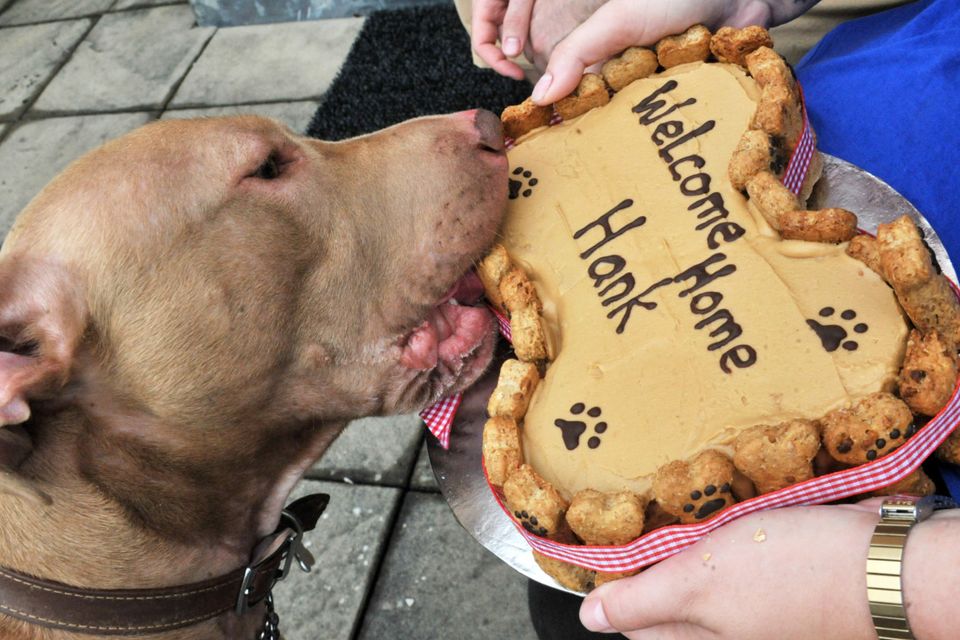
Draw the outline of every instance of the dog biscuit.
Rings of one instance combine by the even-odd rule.
[[[820,448],[820,435],[817,427],[812,421],[797,419],[774,426],[758,425],[740,433],[734,443],[735,452],[733,460],[737,469],[750,479],[761,495],[814,477],[812,462]]]
[[[767,46],[761,46],[744,56],[744,62],[750,74],[761,88],[777,86],[793,92],[796,81],[793,73],[783,58],[771,48]]]
[[[846,254],[862,262],[874,272],[883,277],[882,267],[878,242],[874,237],[862,234],[854,237],[850,240],[846,249]]]
[[[951,397],[957,380],[957,365],[956,352],[942,341],[935,330],[923,335],[918,330],[912,330],[908,339],[905,356],[898,380],[899,388],[899,395],[914,413],[933,417],[945,406]]]
[[[619,91],[632,82],[649,76],[657,70],[659,64],[656,53],[649,49],[638,47],[630,47],[619,56],[608,61],[602,66],[601,73],[607,84],[615,91]]]
[[[665,68],[669,68],[686,63],[702,61],[706,61],[710,55],[711,32],[702,25],[694,25],[682,34],[663,38],[656,44],[656,52],[660,65]]]
[[[960,465],[960,430],[954,430],[938,448],[935,453],[938,458],[952,464]]]
[[[560,532],[564,525],[563,518],[568,505],[552,485],[537,474],[529,464],[523,464],[511,474],[503,484],[503,489],[506,505],[517,521],[529,532],[542,537],[551,537]]]
[[[794,148],[799,140],[803,129],[803,118],[800,104],[792,90],[779,84],[773,84],[762,88],[760,98],[750,128],[762,130],[772,137],[784,139],[789,148]]]
[[[564,587],[573,591],[583,593],[589,592],[594,588],[595,572],[563,561],[552,559],[534,550],[532,552],[537,565]]]
[[[505,308],[511,313],[524,308],[532,308],[539,312],[542,307],[534,286],[523,269],[512,266],[503,276],[499,285],[499,292]]]
[[[750,129],[742,135],[737,147],[732,155],[728,168],[728,173],[733,187],[740,191],[744,190],[749,179],[761,172],[769,172],[779,177],[784,171],[789,160],[789,156],[782,144],[762,130]]]
[[[669,513],[679,518],[682,523],[699,522],[709,518],[735,502],[731,485],[734,473],[734,465],[725,455],[713,450],[706,450],[689,461],[675,460],[661,467],[656,473],[653,485],[654,496],[662,508]]]
[[[482,438],[482,455],[490,483],[495,486],[503,486],[509,474],[518,469],[523,462],[519,428],[514,418],[503,416],[496,416],[487,420],[484,427]]]
[[[532,394],[539,381],[539,375],[535,364],[512,359],[508,359],[502,364],[497,385],[492,394],[488,403],[488,412],[491,417],[509,417],[516,421],[521,420],[525,414]]]
[[[823,445],[833,459],[851,465],[858,465],[875,460],[893,451],[916,432],[911,411],[903,401],[886,392],[879,392],[865,397],[849,408],[842,408],[830,412],[821,419]]]
[[[902,307],[918,330],[924,333],[934,331],[954,350],[960,343],[960,304],[948,282],[934,267],[929,250],[912,220],[906,215],[891,223],[879,225],[877,237],[883,275],[893,288]]]
[[[574,92],[568,96],[559,100],[555,105],[556,112],[565,120],[574,118],[594,108],[605,105],[609,102],[609,96],[606,85],[602,77],[596,74],[586,73],[583,77]]]
[[[722,27],[710,39],[710,50],[719,62],[732,63],[742,66],[746,65],[745,56],[761,47],[772,48],[774,43],[768,31],[761,26],[753,25],[742,28]]]
[[[531,98],[527,98],[523,103],[506,107],[500,116],[505,135],[511,138],[516,139],[535,129],[549,124],[553,114],[553,107],[536,105]]]
[[[586,545],[621,545],[626,544],[640,536],[644,526],[644,515],[647,501],[638,495],[628,491],[612,493],[603,493],[588,488],[577,493],[571,501],[565,519],[573,531]]]
[[[497,244],[491,250],[480,262],[476,271],[484,287],[485,293],[488,300],[502,311],[504,310],[502,297],[499,286],[501,281],[512,266],[508,253],[502,245]]]
[[[514,350],[519,359],[526,362],[541,362],[548,358],[546,339],[540,315],[534,307],[525,307],[510,313],[510,322],[511,334]]]
[[[791,211],[780,214],[780,231],[782,238],[787,239],[837,244],[851,239],[857,235],[857,216],[851,212],[840,208],[830,208],[814,211]]]
[[[774,230],[780,231],[780,216],[787,212],[801,209],[800,203],[796,195],[784,186],[775,175],[766,170],[753,176],[747,181],[746,190],[750,200],[757,208]]]

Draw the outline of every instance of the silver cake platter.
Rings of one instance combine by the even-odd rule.
[[[428,436],[428,455],[443,494],[458,521],[481,545],[522,574],[545,585],[566,591],[539,567],[534,560],[530,548],[507,515],[497,503],[485,479],[481,464],[482,430],[487,417],[486,410],[487,401],[496,384],[500,364],[495,362],[488,373],[466,393],[455,419],[448,450],[443,450],[435,438]],[[907,214],[917,222],[945,275],[956,282],[956,271],[939,237],[924,217],[902,196],[891,187],[871,174],[843,160],[823,153],[824,163],[823,175],[815,187],[807,206],[811,209],[837,207],[847,209],[857,214],[861,228],[871,233],[876,233],[877,225]]]

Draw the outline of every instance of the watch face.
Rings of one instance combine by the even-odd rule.
[[[914,506],[917,502],[917,498],[903,497],[895,497],[897,498],[888,499],[883,502],[884,506]]]

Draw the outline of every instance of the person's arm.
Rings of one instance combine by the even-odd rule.
[[[876,640],[867,602],[865,570],[869,542],[878,518],[878,498],[856,505],[787,508],[754,514],[725,525],[689,549],[633,577],[603,585],[588,596],[581,607],[581,621],[591,630],[623,633],[632,640],[660,639],[761,640],[808,640],[815,637],[842,640]],[[960,559],[960,512],[947,510],[914,527],[909,535],[904,557],[903,589],[910,622],[918,640],[943,640],[957,636],[952,620],[953,600],[960,589],[956,568]]]

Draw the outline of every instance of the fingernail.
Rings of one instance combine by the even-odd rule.
[[[509,57],[514,57],[520,53],[520,43],[518,38],[514,37],[507,38],[503,44],[503,53]]]
[[[581,607],[580,616],[581,622],[589,631],[600,632],[613,630],[603,610],[601,599],[595,598],[585,600]]]
[[[551,74],[545,73],[536,84],[534,88],[531,96],[534,102],[539,102],[543,99],[551,84],[553,79]]]

